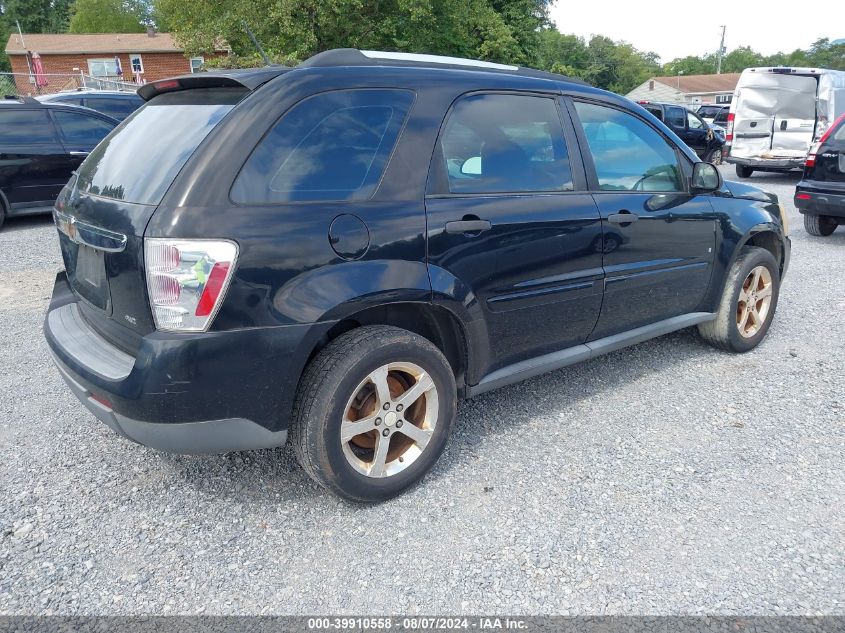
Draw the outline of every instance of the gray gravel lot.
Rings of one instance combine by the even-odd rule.
[[[755,352],[735,357],[704,346],[693,329],[665,337],[463,403],[447,452],[426,480],[401,498],[372,508],[343,503],[312,484],[298,468],[289,449],[213,456],[170,456],[126,442],[95,420],[70,394],[50,362],[40,329],[55,273],[61,267],[55,234],[48,218],[10,220],[0,234],[0,591],[0,614],[478,613],[495,611],[522,614],[845,614],[845,229],[826,239],[808,237],[791,202],[797,175],[763,175],[750,180],[779,194],[791,210],[793,257],[769,338]]]

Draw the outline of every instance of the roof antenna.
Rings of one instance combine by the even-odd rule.
[[[271,63],[255,36],[254,34],[245,21],[243,21],[242,25],[251,40],[253,44],[264,61],[265,65],[270,66]]]

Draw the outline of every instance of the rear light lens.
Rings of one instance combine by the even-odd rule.
[[[158,330],[198,332],[207,330],[221,304],[232,275],[237,257],[237,245],[233,242],[221,240],[176,240],[157,238],[145,238],[145,253],[147,284],[153,315]]]
[[[817,154],[821,144],[821,140],[811,145],[807,156],[805,160],[805,167],[814,167]]]
[[[805,200],[811,200],[812,198],[813,197],[809,194],[805,193],[797,193],[795,197],[796,199]]]
[[[727,119],[726,140],[727,142],[731,142],[733,139],[735,113],[729,112]]]

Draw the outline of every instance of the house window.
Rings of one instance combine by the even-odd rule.
[[[95,77],[110,77],[117,76],[117,68],[115,58],[110,58],[106,59],[87,59],[89,74]]]
[[[715,95],[715,102],[718,104],[730,104],[732,100],[732,94],[726,95]]]
[[[191,73],[195,73],[200,72],[204,63],[204,57],[194,57],[190,58]]]
[[[137,54],[131,54],[130,57],[131,70],[133,74],[140,73],[144,72],[143,64],[141,56]]]

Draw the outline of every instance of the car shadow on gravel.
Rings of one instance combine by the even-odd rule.
[[[537,410],[553,415],[577,410],[580,401],[599,398],[602,393],[627,388],[636,380],[657,372],[665,372],[674,365],[720,353],[706,346],[691,328],[674,333],[514,385],[490,392],[459,404],[455,426],[444,453],[429,475],[412,490],[421,488],[450,473],[456,467],[483,454],[483,445],[505,431],[535,423]],[[299,467],[291,447],[287,445],[280,449],[232,453],[216,456],[190,456],[155,453],[164,467],[190,487],[205,494],[249,504],[274,505],[323,497],[332,505],[345,503],[312,482]],[[561,424],[579,425],[577,417]]]
[[[48,214],[41,214],[37,215],[7,218],[0,231],[0,235],[31,229],[35,229],[44,227],[53,223],[52,215]]]

